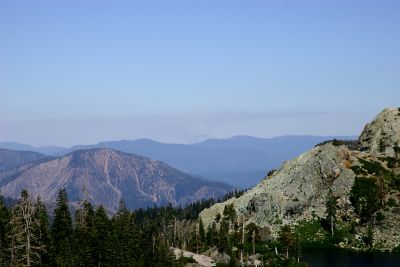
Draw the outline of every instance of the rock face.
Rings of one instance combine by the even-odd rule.
[[[171,248],[172,252],[174,253],[175,257],[177,260],[181,258],[181,257],[190,258],[191,258],[196,261],[196,264],[189,264],[189,266],[207,267],[211,267],[216,266],[215,262],[212,258],[205,255],[195,253],[179,249],[180,248]]]
[[[372,122],[367,124],[364,129],[360,136],[359,141],[361,149],[375,155],[382,153],[390,156],[394,156],[394,152],[393,147],[400,144],[400,109],[396,108],[387,108],[376,117]]]
[[[5,149],[0,149],[0,171],[8,170],[14,168],[18,166],[32,162],[46,158],[47,156],[43,154],[34,152],[26,151],[16,151]]]
[[[231,186],[221,183],[209,182],[181,172],[161,162],[137,155],[125,153],[109,149],[94,149],[77,151],[58,158],[53,158],[33,164],[23,165],[17,168],[0,173],[0,189],[3,196],[13,198],[18,198],[22,189],[26,189],[34,197],[40,196],[45,203],[54,203],[59,189],[66,188],[72,205],[76,205],[81,201],[86,200],[95,205],[102,205],[111,212],[115,212],[118,207],[120,199],[124,200],[127,207],[132,209],[154,205],[164,205],[170,203],[174,205],[185,204],[204,198],[221,196],[231,190]]]
[[[379,249],[392,249],[400,245],[400,152],[396,153],[394,148],[400,140],[400,113],[398,109],[386,109],[366,126],[360,138],[359,143],[360,150],[337,141],[320,145],[283,164],[281,168],[271,173],[258,184],[239,198],[233,198],[204,210],[200,215],[206,227],[214,223],[217,214],[223,215],[225,205],[233,205],[239,219],[244,219],[246,224],[254,223],[259,226],[268,229],[272,237],[276,237],[281,226],[287,224],[294,226],[326,217],[326,202],[330,189],[333,196],[337,198],[337,216],[344,225],[353,222],[358,224],[358,231],[365,236],[367,232],[367,226],[370,222],[375,225],[374,232],[374,246]],[[360,222],[360,214],[355,211],[355,207],[351,200],[352,194],[352,189],[356,179],[371,179],[379,191],[379,195],[374,212],[370,217],[368,222]],[[355,240],[360,236],[354,236],[349,238],[343,246],[362,248]],[[379,224],[375,222],[375,215],[379,212],[383,213],[385,219]],[[391,206],[385,203],[392,202]]]
[[[286,224],[295,222],[306,219],[310,219],[314,216],[323,216],[325,211],[325,205],[326,197],[331,187],[334,195],[340,198],[343,203],[349,203],[349,192],[354,181],[355,175],[351,170],[346,167],[352,156],[347,148],[343,146],[337,147],[330,144],[325,145],[317,147],[284,164],[280,169],[276,171],[242,196],[236,199],[231,199],[224,203],[219,203],[208,209],[204,210],[201,214],[203,221],[207,226],[211,224],[217,213],[222,214],[225,204],[233,204],[237,212],[246,218],[247,223],[255,223],[262,227],[271,227],[271,230],[276,230],[273,226],[282,222]]]

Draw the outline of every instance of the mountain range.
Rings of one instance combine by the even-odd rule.
[[[17,151],[5,149],[0,149],[0,171],[3,171],[11,169],[21,165],[37,161],[45,158],[49,156],[47,156],[43,154],[35,152],[27,151]]]
[[[19,199],[21,191],[25,189],[35,198],[39,197],[51,207],[55,202],[59,190],[65,188],[69,196],[71,205],[78,206],[84,201],[88,201],[95,205],[103,205],[111,214],[117,210],[120,200],[123,199],[127,208],[134,209],[156,205],[166,205],[170,203],[175,206],[188,204],[194,201],[207,198],[218,198],[233,190],[232,186],[223,183],[206,181],[198,177],[181,172],[162,162],[141,156],[110,149],[96,149],[78,150],[59,157],[52,157],[33,152],[18,152],[6,150],[0,150],[0,163],[6,162],[0,173],[0,191],[3,196],[12,199]]]
[[[236,136],[228,139],[208,139],[202,142],[194,144],[167,144],[147,139],[112,141],[103,142],[93,145],[79,145],[68,148],[60,147],[34,147],[13,142],[4,142],[0,143],[0,148],[16,150],[26,150],[33,151],[52,156],[61,156],[77,150],[96,148],[107,148],[114,149],[128,153],[132,153],[145,156],[153,159],[165,162],[171,166],[184,172],[196,175],[212,181],[219,181],[231,184],[237,187],[246,188],[253,186],[261,180],[269,170],[277,168],[285,161],[290,159],[311,148],[317,144],[327,140],[336,139],[344,139],[349,140],[358,138],[354,136],[285,136],[270,138],[260,138],[248,136]]]

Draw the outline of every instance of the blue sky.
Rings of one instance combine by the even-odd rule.
[[[386,106],[400,106],[400,1],[243,1],[229,0],[173,1],[24,1],[14,0],[0,2],[0,141],[12,140],[37,145],[51,144],[68,145],[114,139],[132,139],[146,137],[168,142],[193,142],[209,137],[226,137],[243,134],[267,137],[286,134],[356,135],[373,116]]]

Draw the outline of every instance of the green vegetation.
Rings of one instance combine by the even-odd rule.
[[[388,168],[394,168],[396,166],[396,162],[397,162],[395,158],[391,157],[379,157],[379,160],[383,162],[386,162]]]
[[[195,261],[192,257],[181,257],[179,261],[178,262],[183,265],[185,265],[189,263],[196,263],[196,259]]]
[[[329,143],[333,145],[334,146],[339,146],[344,145],[348,147],[350,149],[357,149],[358,147],[358,142],[354,140],[344,140],[332,139],[334,140],[330,140],[324,141],[314,146],[317,147],[322,146],[327,144]]]
[[[284,225],[281,229],[279,233],[278,241],[282,244],[286,252],[286,259],[290,258],[289,257],[289,249],[293,248],[295,240],[294,235],[289,225]]]
[[[328,195],[326,203],[326,218],[329,225],[330,231],[333,239],[336,222],[336,212],[337,206],[336,208],[337,202],[337,198],[333,196],[332,189],[330,189]]]
[[[300,236],[301,240],[301,244],[304,249],[326,248],[332,248],[334,245],[330,236],[330,231],[323,228],[321,220],[315,220],[307,221],[303,221],[299,223],[299,225],[295,227],[295,232]]]
[[[381,224],[384,219],[385,219],[385,217],[382,212],[380,212],[380,211],[376,213],[375,218],[376,222],[379,224]]]
[[[66,190],[60,190],[54,212],[54,216],[51,221],[44,205],[39,199],[35,202],[30,199],[28,192],[24,191],[21,198],[12,209],[6,208],[0,197],[0,254],[1,266],[184,266],[188,263],[194,263],[193,258],[183,258],[176,260],[169,247],[175,247],[194,252],[200,253],[210,249],[215,249],[220,253],[230,256],[229,263],[217,266],[242,266],[241,258],[245,264],[251,255],[261,254],[266,266],[281,266],[288,263],[292,266],[305,266],[297,262],[301,255],[301,236],[293,232],[289,226],[283,226],[279,241],[270,241],[270,232],[253,224],[243,225],[243,217],[238,217],[233,205],[226,205],[222,214],[219,215],[219,227],[215,223],[206,230],[202,221],[198,219],[198,212],[215,201],[204,201],[196,202],[184,208],[162,207],[153,207],[132,212],[128,211],[122,201],[116,214],[110,219],[103,207],[93,207],[89,202],[83,202],[81,207],[71,216]],[[24,223],[31,223],[35,226],[31,231],[24,232]],[[275,248],[280,252],[275,254]],[[28,252],[25,247],[31,248]]]
[[[368,173],[366,174],[375,175],[381,175],[385,173],[386,171],[386,169],[378,162],[365,160],[363,159],[359,159],[360,163],[362,164],[362,168]]]
[[[397,207],[398,205],[395,199],[391,198],[390,197],[386,203],[387,206],[390,207]]]
[[[363,222],[368,222],[371,218],[372,214],[378,209],[379,198],[378,193],[378,188],[375,179],[362,177],[357,177],[351,190],[351,195],[350,199],[355,209],[355,211],[360,217]]]
[[[378,161],[359,159],[360,165],[356,165],[352,166],[352,170],[356,173],[356,179],[351,191],[351,200],[356,212],[361,218],[363,223],[368,222],[371,218],[372,214],[381,208],[394,207],[398,205],[396,200],[391,197],[385,203],[384,199],[388,196],[389,193],[394,193],[398,190],[400,190],[400,175],[398,169],[400,165],[400,147],[396,145],[393,149],[395,153],[395,157],[380,157]],[[378,213],[376,219],[379,223],[384,219],[382,213]]]
[[[400,147],[397,145],[393,147],[394,157],[380,157],[377,159],[358,159],[360,165],[353,165],[351,168],[356,175],[354,184],[351,190],[350,199],[356,213],[360,219],[359,224],[352,220],[353,229],[363,229],[363,234],[361,240],[353,240],[357,246],[361,245],[365,248],[374,249],[373,245],[374,235],[374,227],[383,227],[386,219],[383,211],[391,211],[391,209],[399,206],[400,175],[399,171],[400,163]],[[350,228],[349,233],[354,235],[356,233]],[[384,151],[383,142],[381,142],[381,151]]]

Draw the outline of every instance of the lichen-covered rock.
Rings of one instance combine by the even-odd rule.
[[[373,237],[374,247],[377,249],[386,250],[390,250],[400,245],[400,207],[396,207],[385,210],[379,211],[383,214],[384,218],[381,222],[375,223]]]
[[[325,203],[329,190],[332,189],[333,195],[341,199],[343,203],[349,202],[349,194],[354,180],[355,174],[348,167],[348,161],[356,160],[345,146],[334,146],[330,143],[325,145],[316,147],[291,161],[286,162],[282,167],[239,198],[233,198],[223,203],[219,203],[203,211],[200,215],[206,226],[210,225],[218,213],[222,214],[225,205],[232,203],[238,215],[244,217],[247,224],[254,223],[262,227],[269,227],[275,235],[281,223],[293,223],[304,220],[311,219],[315,216],[323,217],[325,212]]]
[[[213,259],[215,262],[224,264],[228,264],[230,260],[230,256],[227,254],[223,252],[219,252],[217,248],[216,247],[212,247],[204,253],[206,255]]]
[[[191,258],[197,262],[193,264],[189,264],[190,266],[207,267],[212,267],[216,265],[214,260],[210,257],[202,254],[198,254],[188,251],[183,250],[178,248],[174,248],[172,247],[171,249],[175,256],[175,257],[177,260],[181,258],[182,257]]]
[[[371,154],[376,155],[380,153],[383,153],[390,156],[394,156],[394,152],[393,147],[400,144],[400,109],[396,108],[386,108],[385,110],[378,114],[374,120],[366,125],[359,139],[360,146],[362,150],[369,152]]]

